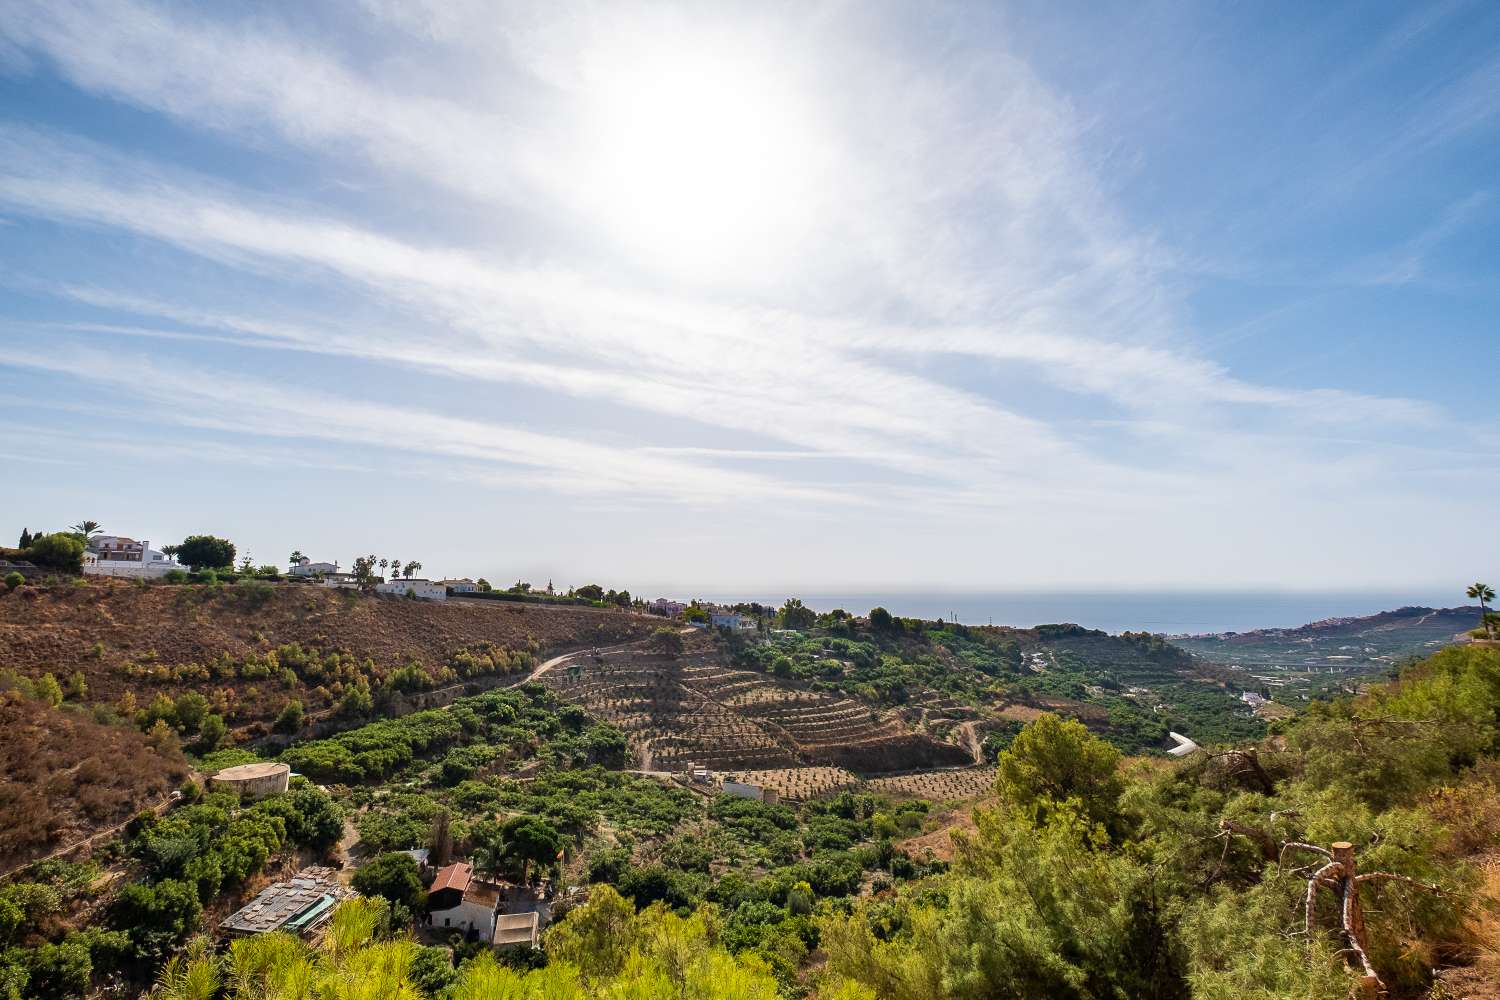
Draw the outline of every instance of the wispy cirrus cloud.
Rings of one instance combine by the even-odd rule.
[[[0,362],[84,382],[107,353],[125,358],[158,426],[264,439],[273,451],[303,441],[393,453],[393,461],[481,484],[506,481],[571,496],[645,497],[724,509],[768,499],[821,511],[884,505],[918,520],[1005,513],[1144,518],[1207,503],[1253,515],[1256,488],[1292,495],[1298,480],[1393,485],[1418,459],[1404,447],[1420,435],[1468,435],[1438,404],[1343,384],[1311,385],[1248,375],[1214,359],[1197,334],[1182,253],[1119,207],[1115,182],[1089,150],[1090,116],[1033,69],[994,22],[981,43],[912,44],[923,20],[900,10],[563,4],[540,8],[368,0],[363,10],[311,13],[295,7],[204,13],[168,2],[0,3],[0,38],[12,73],[52,73],[97,100],[130,104],[215,148],[177,163],[120,135],[81,137],[71,123],[0,122],[0,211],[59,232],[127,237],[173,261],[193,260],[194,283],[123,263],[38,273],[27,294],[51,300],[56,316],[11,315],[0,336]],[[416,400],[402,407],[314,389],[301,366],[325,359],[354,371],[421,375]],[[493,387],[494,418],[471,419],[446,410],[441,386]],[[1477,119],[1463,96],[1483,74],[1437,94],[1461,128]],[[210,377],[251,420],[217,417],[197,386]],[[249,350],[284,381],[233,372]],[[670,112],[663,122],[639,111],[654,101]],[[242,158],[270,172],[226,166]]]

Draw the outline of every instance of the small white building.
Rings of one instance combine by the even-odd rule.
[[[439,601],[446,600],[448,590],[441,583],[424,579],[412,578],[414,579],[394,579],[376,585],[375,589],[378,594],[402,597],[411,594],[419,599]]]
[[[779,801],[779,794],[776,790],[749,783],[745,783],[726,778],[722,781],[721,790],[724,794],[774,804]]]
[[[481,941],[493,942],[495,925],[501,902],[501,886],[474,878],[471,866],[464,862],[455,862],[439,871],[429,892],[429,909],[431,925],[434,929],[454,930],[466,934],[472,931]]]
[[[743,616],[735,612],[716,611],[710,613],[709,622],[712,627],[736,630],[742,627]]]
[[[463,578],[459,579],[446,579],[437,582],[456,594],[478,593],[479,588],[476,582],[468,578]]]
[[[305,556],[289,569],[289,575],[299,577],[325,576],[339,573],[339,566],[337,562],[330,563],[326,562],[315,562]]]
[[[325,574],[321,579],[321,586],[340,589],[358,589],[360,585],[358,578],[354,574],[338,572],[339,573]]]

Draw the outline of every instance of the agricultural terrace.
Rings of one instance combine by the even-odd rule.
[[[642,770],[684,770],[693,765],[721,771],[775,769],[822,763],[873,772],[966,760],[961,750],[910,731],[894,714],[851,698],[817,690],[769,674],[727,666],[720,651],[708,637],[698,637],[683,653],[636,648],[580,656],[541,679],[551,689],[625,732]]]

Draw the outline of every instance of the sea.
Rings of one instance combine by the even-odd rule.
[[[1039,624],[1071,623],[1108,632],[1141,631],[1172,635],[1187,635],[1295,627],[1329,618],[1365,616],[1405,606],[1454,607],[1466,604],[1461,587],[1451,592],[1422,588],[1405,591],[1342,591],[1088,592],[1084,591],[928,592],[874,592],[694,593],[681,596],[725,603],[752,601],[779,607],[790,593],[820,612],[840,608],[861,615],[878,605],[901,617],[953,620],[966,624],[1028,627]]]

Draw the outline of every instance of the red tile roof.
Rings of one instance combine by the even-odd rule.
[[[469,864],[462,862],[456,862],[439,870],[429,892],[437,892],[447,889],[456,889],[462,893],[467,889],[472,877],[472,869]]]

